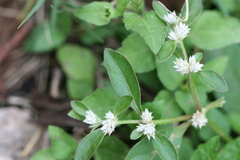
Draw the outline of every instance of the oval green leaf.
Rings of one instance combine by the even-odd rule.
[[[157,57],[160,62],[164,62],[165,61],[169,58],[170,58],[170,57],[174,52],[176,48],[176,42],[174,41],[165,41],[164,43],[157,54]]]
[[[99,26],[103,25],[108,24],[111,18],[114,18],[118,16],[116,11],[109,2],[100,2],[94,1],[96,2],[92,2],[84,6],[78,10],[74,13],[74,16],[89,23],[94,24]]]
[[[217,150],[219,146],[219,136],[216,136],[210,139],[210,140],[203,144],[200,144],[198,147],[193,153],[191,157],[191,160],[202,160],[206,159],[213,160],[217,158]]]
[[[164,4],[162,4],[158,1],[153,1],[152,4],[154,10],[157,15],[163,20],[165,19],[163,19],[164,15],[167,15],[168,14],[168,10],[162,5]]]
[[[114,115],[116,116],[122,113],[128,109],[133,100],[133,97],[131,96],[125,95],[127,96],[124,96],[117,100],[117,101],[114,106]]]
[[[48,133],[51,140],[51,149],[52,153],[56,159],[70,159],[74,153],[77,147],[77,141],[74,139],[67,133],[62,129],[58,127],[54,126],[49,126],[48,129]]]
[[[228,90],[228,87],[225,80],[221,75],[214,71],[210,70],[203,70],[197,73],[197,74],[199,78],[200,78],[203,83],[214,90],[221,92],[224,92]]]
[[[135,145],[132,148],[125,159],[126,160],[161,160],[153,146],[153,144],[146,138],[143,139]]]
[[[81,120],[81,121],[85,119],[85,116],[80,115],[72,109],[68,114],[68,116],[74,119]]]
[[[116,91],[120,96],[129,95],[133,96],[133,101],[131,105],[132,108],[139,114],[141,114],[141,107],[140,109],[141,103],[140,90],[138,81],[132,67],[125,57],[124,57],[120,54],[110,49],[105,49],[104,54],[104,59],[105,65],[108,71],[109,76],[112,84]]]
[[[189,3],[189,16],[187,21],[186,24],[191,25],[200,15],[202,11],[202,1],[200,0],[192,0],[188,1]],[[184,3],[184,7],[183,5],[181,12],[181,16],[185,16],[186,14],[186,6]],[[181,18],[183,19],[186,17]]]
[[[194,54],[196,62],[199,62],[202,58],[202,53],[200,52],[196,52],[198,53]]]
[[[135,128],[131,133],[130,135],[130,139],[133,140],[135,140],[141,137],[142,136],[142,132],[138,132]]]
[[[71,101],[70,106],[71,104],[72,109],[78,114],[84,116],[85,116],[85,114],[88,109],[88,107],[86,105],[79,101]]]
[[[104,133],[99,129],[98,129],[94,131],[93,131],[85,137],[82,139],[77,148],[75,153],[74,160],[89,160],[92,156],[102,141],[104,137]]]
[[[225,16],[221,13],[217,11],[204,11],[202,15],[191,25],[191,31],[188,37],[188,40],[196,46],[202,49],[207,50],[214,50],[218,49],[223,48],[232,44],[235,44],[240,42],[240,22],[237,18],[229,16]]]
[[[158,153],[159,157],[161,157],[161,159],[168,160],[178,160],[178,157],[177,152],[173,144],[164,136],[156,132],[155,139],[151,139],[152,143],[153,143],[154,147]]]
[[[155,63],[154,65],[155,59],[155,57],[148,45],[146,44],[144,40],[139,34],[135,33],[134,33],[130,35],[122,42],[122,47],[117,50],[119,53],[126,57],[127,60],[129,61],[133,68],[136,73],[139,73],[148,72],[154,69],[155,67]]]
[[[166,30],[167,26],[166,25],[155,13],[155,12],[152,11],[150,12],[145,13],[143,18],[138,15],[139,14],[133,13],[128,13],[124,14],[124,19],[123,19],[126,29],[135,31],[136,32],[144,39],[146,43],[155,54],[158,52],[164,42],[166,35]]]

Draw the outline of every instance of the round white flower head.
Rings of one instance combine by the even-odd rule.
[[[176,70],[176,71],[181,73],[182,75],[187,74],[190,72],[192,72],[197,73],[197,72],[202,70],[201,68],[205,65],[198,63],[200,62],[196,62],[195,57],[196,56],[190,56],[189,61],[189,62],[186,60],[181,59],[183,58],[176,58],[176,60],[172,62],[176,65],[172,66],[177,69]]]
[[[146,124],[147,123],[151,123],[153,118],[152,113],[153,112],[149,112],[148,109],[145,109],[145,111],[143,111],[141,116],[142,120],[143,121],[141,122]]]
[[[95,114],[90,110],[89,110],[87,111],[86,112],[85,119],[86,120],[82,121],[88,124],[90,124],[89,128],[90,127],[91,128],[96,127],[101,123],[101,119]]]
[[[118,119],[115,116],[110,110],[109,112],[107,112],[105,116],[106,120],[102,121],[103,127],[102,125],[101,130],[106,134],[104,135],[108,134],[110,135],[114,130],[117,124]]]
[[[190,56],[189,59],[189,71],[191,72],[198,73],[196,72],[203,70],[201,68],[205,65],[198,63],[200,62],[196,62],[195,56]]]
[[[155,124],[151,122],[152,123],[143,124],[139,124],[137,127],[136,131],[139,132],[143,132],[143,134],[147,136],[147,137],[149,141],[151,137],[155,139],[155,133],[156,129],[155,128]]]
[[[193,114],[191,121],[192,121],[192,125],[197,128],[198,126],[200,129],[204,126],[205,126],[208,121],[206,117],[205,116],[205,111],[203,108],[201,112],[197,110],[197,112]]]
[[[153,118],[152,113],[153,112],[149,112],[148,109],[145,109],[145,111],[143,111],[141,116],[142,120],[141,121],[142,123],[138,125],[136,130],[138,131],[136,132],[143,132],[143,134],[147,136],[147,137],[149,141],[152,136],[155,140],[155,134],[156,128],[155,130],[155,125],[152,121]]]
[[[178,17],[176,15],[175,11],[173,12],[171,12],[163,16],[164,21],[171,26],[175,26],[179,21]]]
[[[190,31],[190,28],[189,30],[188,25],[184,24],[181,22],[179,24],[175,25],[174,30],[169,33],[168,38],[175,41],[180,41],[182,40],[187,36]]]

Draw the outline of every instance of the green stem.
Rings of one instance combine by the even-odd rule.
[[[225,132],[214,123],[211,121],[209,119],[207,125],[214,131],[219,135],[220,135],[220,136],[224,141],[228,142],[232,141],[232,137],[231,137]]]
[[[192,93],[194,100],[194,101],[196,105],[196,109],[200,111],[201,111],[201,107],[199,99],[197,92],[197,91],[194,81],[192,77],[192,73],[190,72],[189,71],[188,78],[189,82]]]
[[[222,107],[225,102],[224,97],[221,98],[216,100],[212,102],[205,107],[206,112],[211,109],[213,108],[217,108]]]
[[[157,120],[153,120],[151,121],[155,124],[164,124],[178,122],[187,120],[191,119],[192,115],[185,115],[184,116],[174,117],[176,118],[163,119]],[[118,120],[117,124],[119,125],[124,124],[137,124],[141,123],[141,120]]]
[[[173,118],[166,119],[154,120],[153,121],[154,124],[164,124],[178,122],[187,120],[191,119],[192,115],[183,115],[185,116],[181,116]]]
[[[141,120],[118,120],[117,124],[136,124],[141,123]]]
[[[180,41],[179,43],[184,57],[184,60],[188,60],[187,52],[186,51],[185,47],[183,43],[183,41]]]

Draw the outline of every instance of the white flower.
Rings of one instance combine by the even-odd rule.
[[[198,109],[197,112],[193,114],[191,121],[192,121],[192,125],[195,127],[199,127],[200,129],[204,126],[205,126],[208,121],[205,116],[205,111],[203,108],[201,113],[200,111],[199,113]]]
[[[184,24],[181,22],[175,26],[173,31],[170,32],[168,36],[169,39],[176,41],[180,41],[184,39],[188,34],[190,32],[190,28],[189,30],[188,25]]]
[[[143,111],[141,116],[142,120],[142,123],[151,123],[153,118],[152,116],[152,112],[149,112],[148,109],[145,109],[145,111]]]
[[[143,124],[139,124],[137,127],[136,131],[139,132],[143,132],[143,134],[147,136],[147,137],[149,141],[152,136],[155,140],[155,133],[156,129],[155,128],[155,124],[151,122],[152,123]]]
[[[168,13],[168,14],[163,16],[164,21],[171,26],[175,26],[179,21],[178,17],[176,15],[175,10],[174,12]]]
[[[182,75],[187,74],[190,72],[192,72],[197,73],[197,72],[202,70],[201,68],[205,65],[198,63],[200,62],[196,62],[195,57],[196,56],[190,56],[189,61],[189,62],[186,60],[181,59],[183,58],[176,58],[176,60],[172,62],[176,65],[172,66],[177,69],[176,70],[176,71],[181,73]]]
[[[198,73],[196,72],[203,70],[201,68],[205,65],[198,63],[200,62],[196,62],[195,56],[190,56],[189,59],[189,71],[191,72]]]
[[[142,123],[138,125],[136,130],[138,131],[136,132],[143,132],[143,133],[145,136],[146,134],[149,141],[152,136],[155,140],[155,134],[156,128],[155,130],[155,125],[152,121],[153,118],[152,113],[153,112],[149,112],[148,109],[145,109],[145,111],[143,111],[141,116],[142,120],[141,121]]]
[[[86,111],[86,113],[85,117],[86,117],[84,121],[82,121],[88,124],[90,124],[90,128],[97,127],[101,122],[100,118],[90,110]]]
[[[110,135],[114,130],[117,124],[118,119],[115,116],[110,110],[109,112],[107,112],[105,116],[106,120],[102,121],[103,126],[101,128],[102,131],[105,132],[105,135],[108,134]]]

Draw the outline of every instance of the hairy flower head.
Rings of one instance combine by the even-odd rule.
[[[197,112],[193,114],[191,121],[192,121],[192,125],[197,128],[198,126],[200,129],[204,126],[205,126],[208,121],[205,115],[205,111],[203,108],[201,112],[197,110]]]
[[[188,25],[184,24],[181,22],[179,24],[175,25],[173,31],[170,32],[168,36],[169,39],[176,41],[180,41],[184,39],[186,36],[187,38],[187,36],[190,31],[190,28],[189,30]]]
[[[101,130],[106,134],[104,135],[108,134],[110,135],[114,130],[117,124],[118,119],[115,116],[111,111],[110,111],[106,113],[105,116],[106,120],[103,120],[102,123],[103,127],[102,125]]]
[[[178,17],[176,15],[175,11],[173,12],[171,12],[163,16],[164,21],[169,25],[171,26],[175,26],[179,21]]]
[[[155,134],[156,128],[155,130],[155,125],[152,121],[153,118],[152,113],[153,112],[149,112],[148,109],[145,109],[145,111],[143,111],[141,116],[142,120],[141,119],[142,124],[141,122],[137,127],[136,131],[139,132],[143,132],[143,134],[147,136],[147,137],[149,141],[152,136],[155,140]]]
[[[91,125],[89,127],[91,128],[96,127],[101,123],[101,119],[95,114],[90,110],[88,110],[87,112],[86,110],[85,118],[83,122],[89,124]]]
[[[177,69],[176,70],[176,71],[181,73],[182,75],[187,74],[190,72],[196,73],[202,70],[201,68],[205,65],[198,63],[200,62],[196,62],[195,57],[196,56],[190,56],[189,58],[189,62],[186,60],[181,59],[183,58],[176,58],[176,60],[172,62],[176,65],[172,66]]]

